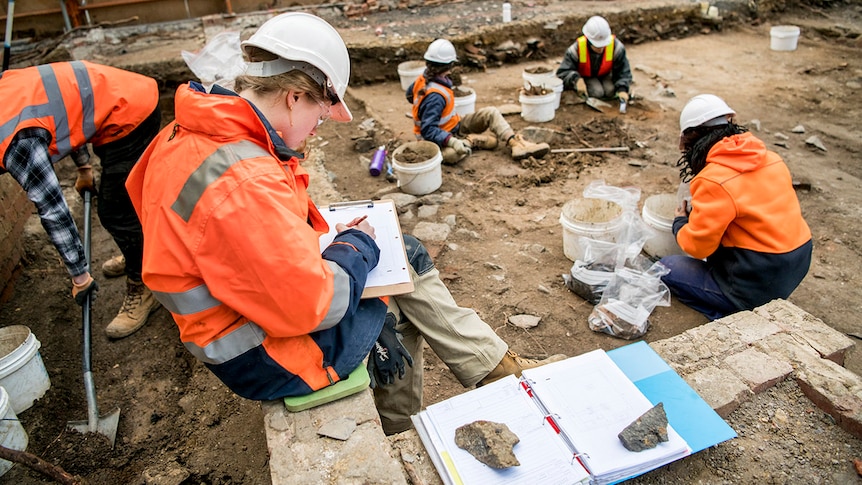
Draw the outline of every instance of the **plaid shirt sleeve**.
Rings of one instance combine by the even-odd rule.
[[[6,169],[27,193],[28,197],[36,206],[43,226],[51,241],[58,251],[70,275],[75,276],[88,271],[88,263],[85,258],[83,245],[49,156],[46,141],[42,135],[28,136],[17,136],[10,145],[6,155]]]

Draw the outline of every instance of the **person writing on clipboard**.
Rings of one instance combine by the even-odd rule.
[[[306,395],[345,378],[367,359],[376,386],[375,396],[386,433],[408,430],[411,416],[421,407],[422,342],[424,338],[466,387],[488,382],[544,362],[520,358],[472,311],[458,306],[442,282],[426,250],[414,237],[404,237],[415,291],[387,299],[361,299],[367,275],[379,261],[379,250],[369,221],[354,221],[352,227],[338,225],[334,241],[320,254],[319,238],[329,227],[307,193],[309,177],[300,164],[305,142],[326,119],[347,122],[353,118],[344,100],[350,66],[347,49],[337,31],[317,16],[296,12],[277,15],[263,24],[242,46],[249,63],[245,74],[235,79],[235,92],[214,84],[209,93],[196,81],[178,87],[175,100],[175,121],[162,130],[138,162],[126,185],[145,232],[143,279],[172,314],[186,348],[235,393],[251,400],[267,400]]]

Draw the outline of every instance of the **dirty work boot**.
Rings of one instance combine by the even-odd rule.
[[[526,140],[518,133],[508,140],[507,144],[511,151],[511,155],[514,160],[520,160],[531,156],[537,158],[543,158],[550,150],[548,143],[533,143]]]
[[[102,267],[103,275],[106,277],[110,278],[122,276],[125,274],[125,259],[123,255],[119,255],[110,259],[103,263]]]
[[[499,364],[475,386],[480,387],[512,374],[520,378],[522,369],[528,369],[538,367],[542,365],[563,360],[568,357],[563,354],[555,354],[545,359],[541,360],[530,359],[522,357],[510,350],[508,350]]]
[[[473,149],[490,150],[494,150],[498,146],[498,142],[497,137],[493,135],[479,134],[470,134],[465,137],[470,143]]]
[[[116,339],[125,337],[135,332],[143,326],[152,312],[159,308],[160,304],[155,298],[150,290],[141,282],[136,282],[127,278],[127,293],[120,310],[117,315],[110,323],[105,330],[107,336]]]

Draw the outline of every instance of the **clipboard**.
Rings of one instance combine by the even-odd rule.
[[[415,289],[410,277],[409,268],[403,236],[394,201],[388,200],[365,200],[336,203],[321,207],[320,212],[330,227],[329,233],[321,235],[319,242],[321,252],[332,243],[337,233],[335,227],[337,223],[346,223],[357,217],[367,216],[367,220],[375,229],[375,241],[380,249],[380,258],[378,264],[368,275],[362,298],[372,298],[410,293]]]

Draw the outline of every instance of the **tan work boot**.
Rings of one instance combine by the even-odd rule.
[[[136,282],[127,278],[127,293],[120,310],[117,315],[110,323],[105,330],[107,336],[116,339],[125,337],[133,333],[142,327],[146,322],[150,314],[159,308],[160,304],[155,298],[150,290],[141,282]]]
[[[470,143],[473,149],[490,150],[494,150],[498,146],[498,142],[497,137],[493,135],[477,134],[470,134],[465,137]]]
[[[104,276],[110,278],[123,276],[125,273],[125,259],[123,255],[119,255],[110,259],[103,263],[102,267],[102,271]]]
[[[517,134],[510,138],[507,144],[511,151],[511,155],[514,160],[520,160],[531,156],[537,158],[543,158],[550,150],[550,146],[546,143],[533,143],[526,140],[519,134]]]
[[[508,350],[498,365],[475,386],[480,387],[500,379],[509,375],[521,376],[521,370],[537,367],[554,362],[558,362],[567,358],[565,354],[555,354],[543,360],[530,359],[522,357],[510,350]]]

